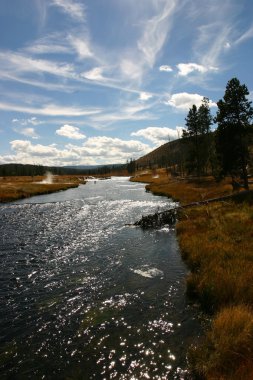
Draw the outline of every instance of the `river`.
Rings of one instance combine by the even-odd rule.
[[[155,196],[146,192],[143,184],[129,182],[127,178],[114,177],[110,180],[92,181],[75,189],[43,196],[39,196],[0,206],[0,254],[1,276],[0,299],[1,303],[0,326],[1,343],[0,360],[0,379],[114,379],[118,380],[161,379],[188,379],[186,357],[187,349],[200,330],[196,312],[187,302],[185,295],[185,280],[187,269],[182,261],[174,229],[166,227],[156,230],[145,230],[127,225],[136,221],[143,215],[171,207],[173,202],[164,197]]]

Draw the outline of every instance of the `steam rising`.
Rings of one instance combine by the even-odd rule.
[[[52,184],[53,182],[53,175],[52,173],[48,171],[47,173],[46,171],[46,177],[45,179],[41,181],[41,183],[46,184]]]

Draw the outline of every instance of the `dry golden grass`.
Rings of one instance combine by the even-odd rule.
[[[81,183],[85,183],[84,178],[76,176],[62,175],[64,176],[53,176],[53,184],[40,183],[46,177],[40,176],[33,177],[27,176],[5,177],[0,179],[0,202],[8,202],[23,198],[31,197],[31,196],[50,193],[62,190],[66,190],[70,188],[77,187]]]
[[[199,347],[190,349],[189,358],[195,373],[203,379],[212,380],[248,380],[253,379],[253,366],[252,362],[253,354],[253,315],[252,310],[242,304],[237,306],[224,308],[213,320],[211,329],[207,334],[203,342]]]
[[[206,311],[214,313],[219,312],[214,318],[210,330],[207,334],[204,343],[199,347],[190,351],[190,362],[194,370],[202,379],[215,380],[236,380],[253,379],[253,287],[252,283],[253,273],[253,207],[251,203],[239,204],[231,202],[220,202],[184,210],[177,226],[178,235],[183,257],[191,268],[191,273],[187,280],[187,290],[189,295],[197,297]]]
[[[179,201],[182,205],[202,200],[224,196],[232,193],[231,179],[227,178],[219,183],[216,182],[213,177],[204,177],[199,179],[195,178],[194,179],[186,178],[185,179],[179,178],[173,178],[169,175],[167,175],[165,169],[157,170],[157,178],[153,176],[152,172],[147,170],[145,174],[140,173],[131,179],[131,181],[138,182],[147,182],[146,189],[156,195],[164,195]]]
[[[206,310],[211,311],[216,310],[224,306],[238,304],[242,302],[253,305],[253,287],[250,280],[253,276],[253,232],[252,228],[253,222],[253,209],[251,205],[245,204],[226,203],[222,202],[189,209],[185,210],[181,220],[177,226],[177,230],[179,241],[183,256],[186,260],[192,271],[188,279],[188,290],[189,294],[196,295]]]

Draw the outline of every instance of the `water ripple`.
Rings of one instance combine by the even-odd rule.
[[[32,198],[19,203],[0,206],[0,263],[2,270],[0,278],[1,325],[0,378],[28,379],[41,378],[51,379],[60,378],[84,379],[84,375],[90,379],[148,379],[187,378],[185,341],[190,341],[193,331],[199,328],[191,310],[186,306],[184,293],[185,289],[184,281],[186,270],[180,258],[176,239],[173,230],[145,231],[124,226],[134,222],[142,215],[172,207],[170,201],[161,197],[155,197],[144,191],[144,185],[127,182],[123,178],[96,182],[90,181],[87,185],[61,193]]]

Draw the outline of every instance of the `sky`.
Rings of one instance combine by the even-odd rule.
[[[214,116],[217,110],[216,102],[223,97],[227,81],[234,77],[247,86],[250,93],[249,98],[253,100],[253,0],[247,0],[81,0],[1,0],[0,5],[0,163],[24,163],[46,165],[89,165],[119,163],[140,157],[167,142],[180,137],[187,113],[193,104],[200,105],[204,96],[209,98],[211,111]]]

